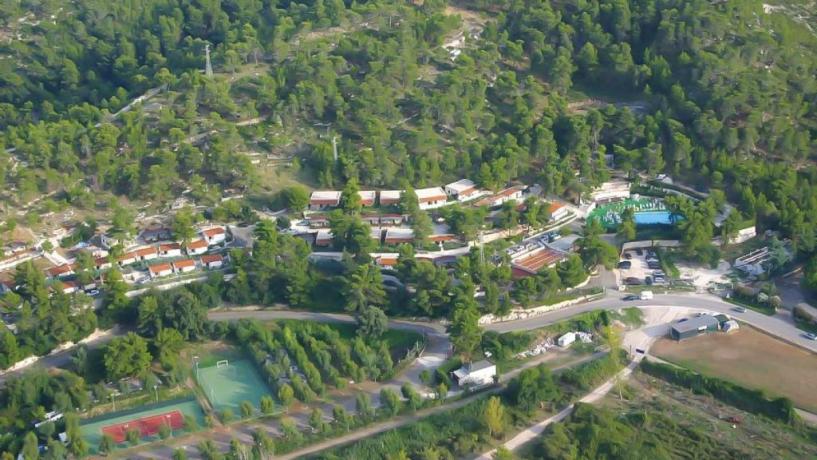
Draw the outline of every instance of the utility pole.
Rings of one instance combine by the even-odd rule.
[[[213,71],[211,63],[210,52],[210,45],[209,43],[205,45],[206,61],[205,74],[208,78],[212,78],[213,74]]]
[[[337,163],[338,159],[337,140],[337,136],[333,136],[332,139],[333,154],[334,162]]]

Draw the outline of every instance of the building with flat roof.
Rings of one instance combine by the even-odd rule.
[[[423,210],[437,208],[445,205],[447,201],[448,196],[444,190],[440,187],[433,187],[429,188],[415,189],[418,200],[419,208]]]
[[[505,189],[493,195],[481,199],[475,203],[478,206],[486,206],[490,208],[493,208],[501,206],[505,203],[511,201],[515,202],[521,200],[525,188],[520,185],[518,186],[513,186]]]
[[[497,374],[497,370],[496,365],[486,360],[482,360],[476,362],[464,364],[462,367],[452,372],[452,376],[459,386],[463,386],[476,385],[474,386],[488,385],[493,383]]]
[[[316,235],[315,240],[315,246],[330,246],[333,241],[333,236],[330,229],[319,229]]]
[[[412,229],[408,228],[387,228],[385,235],[385,244],[395,244],[410,243],[414,241],[414,233]]]
[[[341,195],[341,191],[313,191],[310,197],[310,201],[308,207],[311,210],[318,210],[338,207],[340,205]]]
[[[384,190],[379,192],[379,204],[382,206],[387,206],[398,205],[400,201],[403,191],[401,190]]]
[[[551,268],[566,258],[566,254],[546,247],[541,247],[520,255],[516,258],[512,260],[512,275],[516,278],[520,278],[534,275],[546,268]]]
[[[464,201],[475,197],[479,192],[475,183],[469,179],[461,179],[459,180],[445,185],[445,193],[459,201]]]
[[[671,326],[670,333],[671,337],[676,340],[682,340],[700,335],[712,331],[717,331],[719,328],[719,322],[717,318],[707,314],[679,321]]]
[[[362,206],[368,206],[366,207],[374,206],[376,199],[377,194],[376,191],[368,190],[366,191],[359,191],[358,194],[360,198]]]
[[[630,184],[626,181],[617,180],[603,183],[595,190],[590,194],[592,202],[601,203],[624,200],[630,197]]]

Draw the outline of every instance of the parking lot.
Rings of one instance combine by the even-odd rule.
[[[626,251],[623,253],[618,265],[620,283],[628,285],[668,285],[669,281],[667,275],[662,271],[660,262],[655,251],[651,249],[646,249],[638,248]]]

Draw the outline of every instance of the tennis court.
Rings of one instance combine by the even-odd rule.
[[[240,403],[248,400],[258,409],[262,396],[272,396],[268,387],[256,370],[255,366],[250,361],[243,359],[225,361],[220,362],[215,366],[197,369],[196,373],[198,382],[214,409],[220,412],[228,408],[238,414]]]
[[[125,442],[128,431],[139,430],[143,441],[151,441],[159,439],[158,433],[160,425],[167,424],[175,432],[184,429],[184,417],[189,416],[194,418],[199,425],[203,424],[204,414],[197,402],[193,399],[186,399],[159,403],[104,415],[82,421],[80,427],[81,434],[89,444],[92,450],[96,450],[104,434],[111,436],[116,443]]]
[[[133,421],[117,423],[106,426],[102,428],[102,432],[110,437],[117,443],[125,442],[128,431],[138,431],[141,438],[158,435],[161,425],[165,425],[172,430],[181,430],[184,426],[183,414],[177,410],[173,410],[165,413],[149,416],[137,419]]]

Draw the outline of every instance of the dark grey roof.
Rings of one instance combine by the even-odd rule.
[[[671,328],[678,333],[683,333],[704,328],[715,326],[719,323],[716,317],[709,315],[702,315],[702,316],[691,318],[686,321],[674,324]]]

